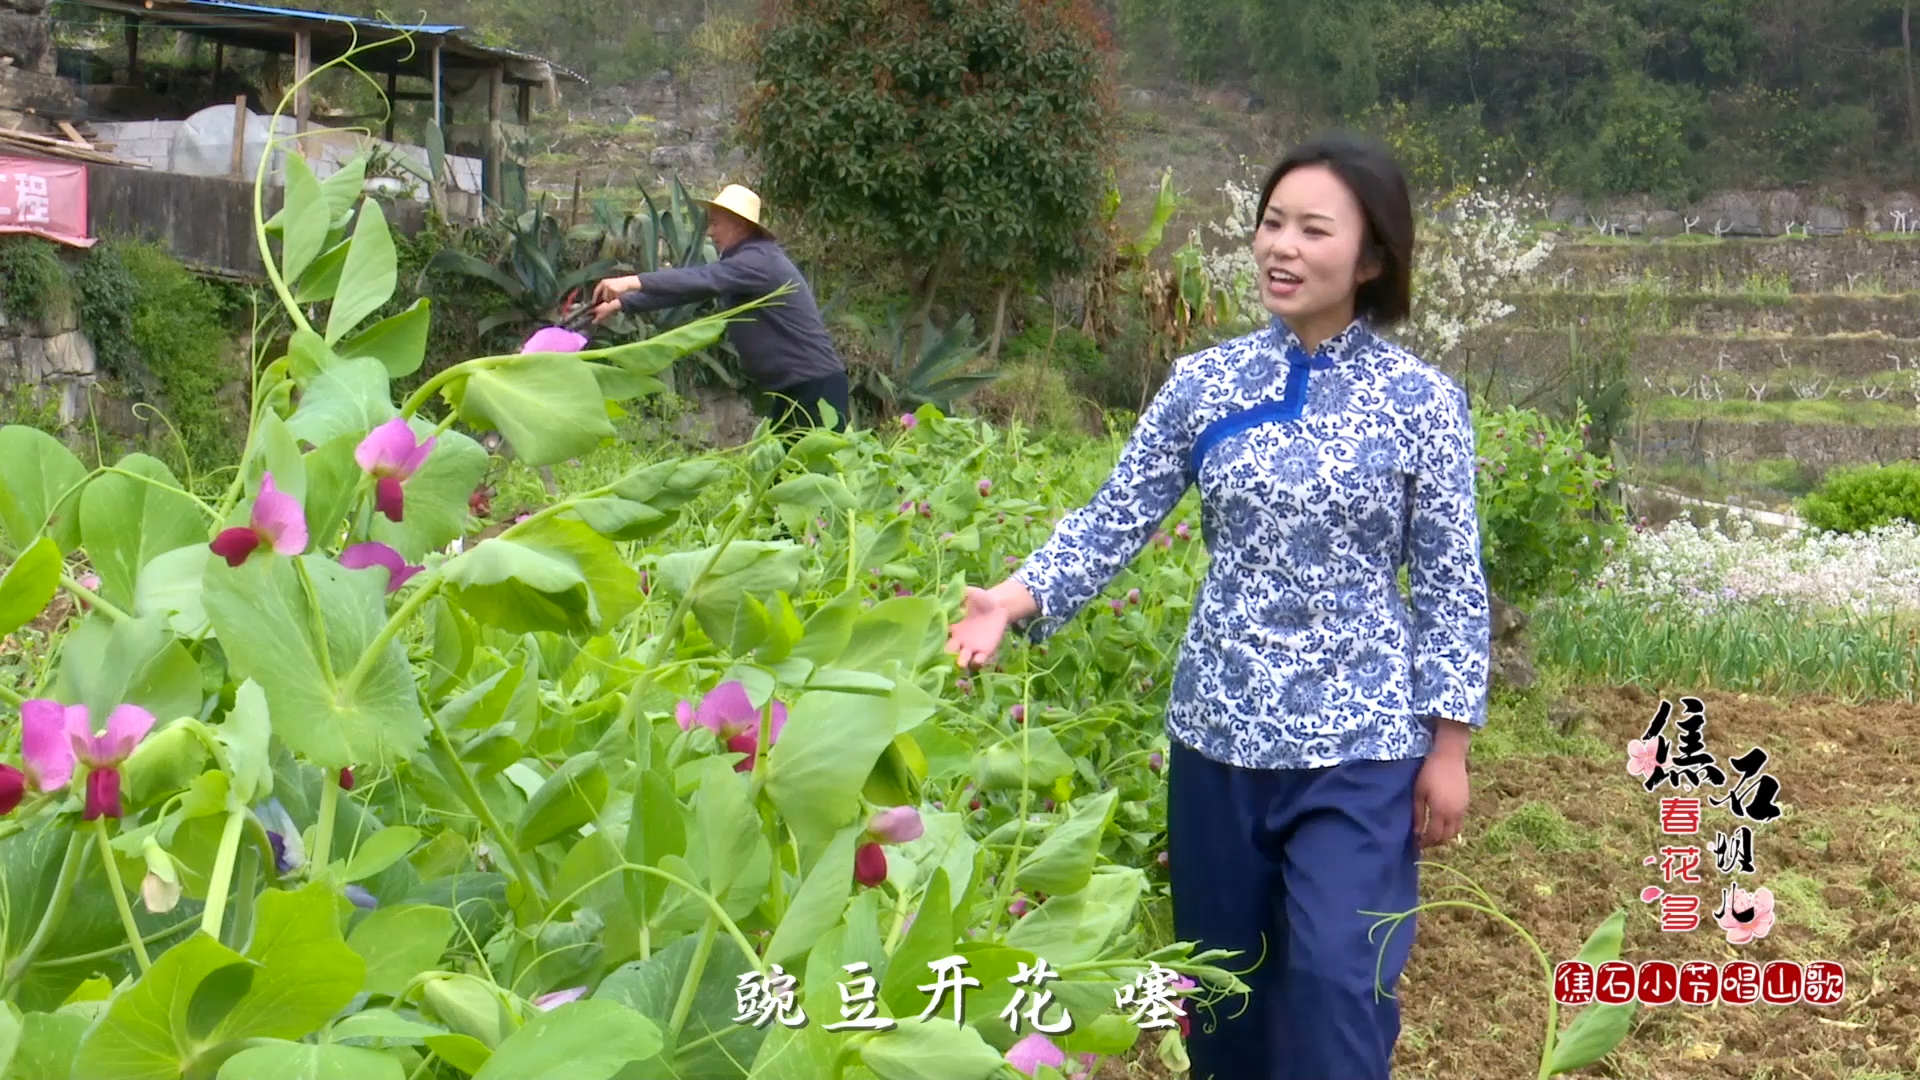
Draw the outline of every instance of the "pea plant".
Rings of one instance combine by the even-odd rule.
[[[742,307],[611,348],[547,330],[520,352],[455,363],[401,399],[391,388],[423,363],[429,302],[369,324],[396,291],[396,253],[380,203],[360,196],[362,161],[321,182],[289,153],[283,209],[267,218],[256,177],[255,232],[288,333],[259,349],[246,443],[218,497],[199,494],[143,453],[89,470],[55,438],[28,427],[0,427],[0,635],[32,622],[64,591],[79,609],[0,700],[0,1000],[0,1077],[123,1080],[686,1078],[957,1080],[1075,1074],[1136,1045],[1141,1027],[1114,1005],[1143,976],[1163,971],[1222,993],[1245,992],[1221,953],[1155,943],[1142,914],[1157,892],[1156,755],[1132,706],[1072,716],[1029,703],[1035,686],[1069,704],[1117,671],[1139,678],[1125,652],[1162,614],[1115,610],[1112,627],[1038,669],[957,679],[941,645],[962,584],[1016,551],[1039,506],[991,496],[982,428],[926,410],[893,433],[763,435],[736,452],[627,463],[473,542],[471,509],[490,457],[470,433],[498,432],[524,470],[606,453],[622,403],[657,393],[671,364],[714,342]],[[925,988],[944,965],[975,987],[961,1011],[929,1015]],[[881,1025],[828,1031],[862,976]],[[742,1015],[748,985],[793,989],[757,1020]],[[1166,543],[1157,572],[1184,575]]]

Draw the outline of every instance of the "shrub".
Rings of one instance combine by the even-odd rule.
[[[1864,532],[1899,520],[1920,524],[1920,463],[1902,461],[1891,464],[1834,469],[1815,492],[1800,501],[1799,510],[1805,521],[1813,528],[1840,533]]]
[[[1564,592],[1592,578],[1608,557],[1608,541],[1624,535],[1615,506],[1603,492],[1613,472],[1610,460],[1589,454],[1583,447],[1588,418],[1583,410],[1574,423],[1562,424],[1532,410],[1512,408],[1494,411],[1475,408],[1477,459],[1476,486],[1484,560],[1490,590],[1515,604]]]

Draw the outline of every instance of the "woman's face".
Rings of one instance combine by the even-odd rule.
[[[1261,295],[1265,307],[1299,333],[1305,325],[1332,323],[1334,333],[1351,321],[1357,286],[1377,275],[1379,269],[1363,264],[1361,254],[1366,231],[1364,213],[1349,188],[1324,164],[1296,167],[1275,186],[1253,240],[1252,251],[1260,273]]]

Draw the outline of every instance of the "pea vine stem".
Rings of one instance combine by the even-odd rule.
[[[152,964],[131,909],[107,831],[105,816],[94,818],[94,834],[105,873],[124,929],[141,973],[146,973]]]
[[[221,940],[221,933],[235,860],[246,812],[241,809],[233,808],[228,811],[214,865],[208,884],[207,898],[202,917],[202,930],[215,940]]]

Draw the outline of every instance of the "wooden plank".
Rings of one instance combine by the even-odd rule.
[[[230,163],[230,172],[235,176],[242,176],[244,169],[245,136],[248,118],[248,112],[246,106],[246,95],[243,93],[235,98],[235,116],[233,132],[233,142]]]
[[[70,140],[81,148],[90,150],[96,148],[76,130],[71,123],[65,120],[59,120],[56,124],[60,129]]]
[[[294,64],[294,78],[297,88],[295,93],[294,112],[297,132],[305,132],[310,112],[310,95],[304,81],[311,73],[311,34],[305,30],[295,33]]]
[[[489,70],[488,120],[485,137],[484,156],[486,175],[485,188],[489,197],[497,201],[502,197],[502,185],[500,175],[504,152],[501,122],[504,109],[504,71],[500,66]]]

